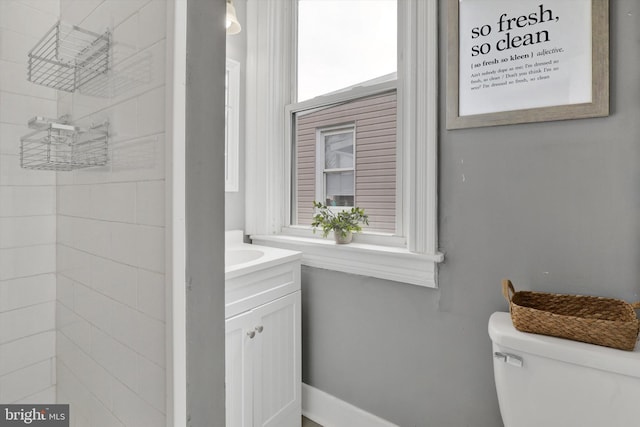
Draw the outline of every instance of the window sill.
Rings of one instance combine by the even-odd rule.
[[[437,264],[443,261],[445,256],[441,253],[429,254],[421,254],[413,253],[404,248],[392,247],[358,243],[352,243],[345,245],[338,245],[333,240],[280,235],[251,235],[254,244],[294,250],[302,252],[302,264],[307,266],[378,278],[432,288],[437,288]]]

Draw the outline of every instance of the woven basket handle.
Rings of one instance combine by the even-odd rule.
[[[515,294],[515,290],[513,285],[511,281],[508,279],[503,279],[502,282],[502,287],[503,295],[510,304],[513,294]]]
[[[631,304],[634,309],[640,309],[640,302],[636,302]]]

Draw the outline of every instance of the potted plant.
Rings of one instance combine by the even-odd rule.
[[[315,201],[313,203],[314,207],[317,211],[313,218],[312,226],[314,234],[318,228],[322,228],[323,237],[327,237],[330,231],[333,231],[336,243],[341,244],[351,243],[352,238],[352,233],[362,231],[360,223],[368,225],[368,216],[364,213],[364,209],[357,207],[352,207],[351,209],[339,210],[333,210],[326,205]]]

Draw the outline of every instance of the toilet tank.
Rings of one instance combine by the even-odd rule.
[[[637,345],[635,351],[630,352],[552,337],[520,332],[513,327],[509,313],[498,312],[491,315],[489,322],[489,334],[493,343],[493,355],[494,375],[501,414],[505,427],[624,427],[640,425],[640,350]]]

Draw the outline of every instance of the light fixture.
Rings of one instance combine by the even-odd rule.
[[[238,34],[241,30],[241,26],[237,18],[235,8],[232,3],[232,0],[227,0],[226,24],[226,33],[229,35]]]

